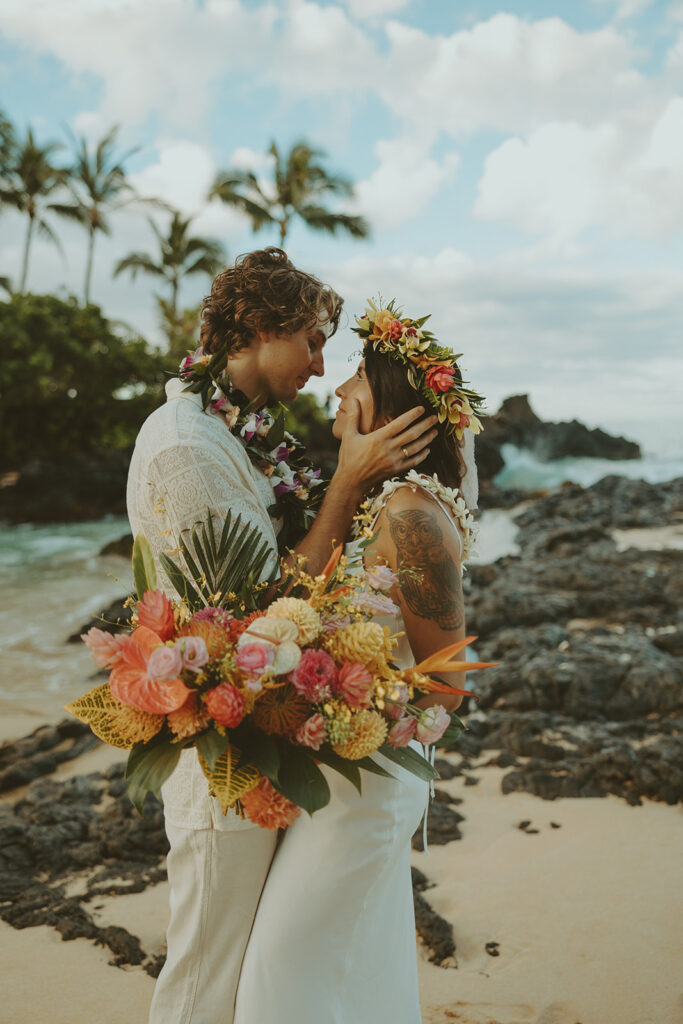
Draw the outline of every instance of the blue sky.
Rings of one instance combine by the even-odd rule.
[[[358,185],[348,209],[365,214],[373,228],[369,242],[319,236],[295,227],[287,244],[293,259],[329,280],[344,295],[350,317],[372,292],[395,296],[415,315],[430,311],[439,338],[466,354],[463,363],[494,409],[506,394],[527,392],[544,418],[578,419],[635,436],[651,450],[680,451],[680,330],[683,295],[683,0],[578,0],[572,3],[435,0],[136,0],[3,1],[0,10],[0,103],[21,132],[30,123],[41,139],[63,138],[63,124],[95,141],[113,124],[121,124],[121,147],[141,146],[128,165],[136,187],[196,216],[195,230],[220,238],[231,256],[277,239],[266,231],[254,236],[242,216],[203,198],[216,169],[248,164],[267,177],[266,151],[273,137],[283,149],[302,137],[326,151],[329,168],[348,174]],[[143,212],[130,210],[115,217],[112,238],[98,240],[92,295],[110,316],[128,321],[152,340],[160,340],[152,281],[110,277],[113,263],[132,249],[151,249],[153,240]],[[42,241],[34,245],[29,288],[81,292],[86,239],[76,227],[55,221],[67,258]],[[17,281],[25,226],[17,215],[5,212],[0,223],[0,271]],[[354,339],[347,326],[330,345],[327,378],[316,389],[331,389],[347,375]],[[182,292],[187,306],[199,300],[209,282],[196,278]]]

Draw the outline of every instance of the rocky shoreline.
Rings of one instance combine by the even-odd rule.
[[[468,727],[454,748],[436,760],[442,778],[429,814],[428,843],[436,847],[461,839],[468,809],[449,787],[452,779],[476,787],[480,772],[491,766],[505,770],[500,783],[502,794],[529,793],[546,800],[616,796],[632,806],[650,800],[672,805],[683,800],[683,549],[644,543],[642,531],[683,528],[683,479],[655,485],[611,476],[586,489],[571,485],[521,503],[515,512],[519,552],[489,565],[473,565],[464,579],[469,631],[478,635],[476,655],[499,664],[471,681],[480,699],[461,708]],[[110,949],[114,963],[136,965],[156,977],[164,958],[147,954],[136,937],[122,928],[98,925],[88,907],[95,896],[137,892],[164,881],[167,844],[160,805],[150,795],[144,819],[134,812],[126,796],[122,762],[98,772],[57,779],[57,767],[102,745],[79,723],[67,719],[0,748],[0,917],[16,929],[47,923],[65,938],[83,936]],[[432,964],[452,967],[457,950],[452,926],[429,902],[430,879],[415,869],[413,879],[418,934]],[[112,624],[124,608],[113,605],[104,616]],[[630,531],[641,531],[638,547],[628,546]],[[537,832],[528,819],[517,826],[529,835]],[[414,836],[414,849],[421,849],[422,833]],[[498,955],[493,935],[489,955]],[[74,878],[85,880],[74,890]]]

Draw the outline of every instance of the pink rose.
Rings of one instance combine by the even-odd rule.
[[[105,668],[112,668],[117,662],[128,638],[128,634],[113,634],[94,627],[86,633],[81,635],[81,638],[88,648],[92,657],[98,666]]]
[[[444,707],[440,705],[432,705],[422,711],[419,717],[416,732],[417,739],[424,744],[434,743],[440,739],[446,730],[450,723],[450,716]]]
[[[374,589],[384,591],[388,590],[398,582],[398,577],[389,566],[382,564],[377,564],[369,569],[367,573],[367,583]]]
[[[397,613],[399,610],[396,604],[387,595],[363,591],[355,593],[352,604],[353,608],[372,616],[385,616]]]
[[[450,391],[453,385],[455,375],[455,371],[453,367],[441,365],[432,367],[426,372],[425,379],[425,384],[437,393]]]
[[[412,716],[405,716],[394,723],[388,733],[386,742],[394,748],[406,746],[415,735],[416,727],[416,719]]]
[[[332,658],[325,651],[308,649],[304,651],[298,665],[289,677],[298,692],[312,703],[327,699],[331,696],[333,687],[337,678],[336,666]]]
[[[190,635],[182,638],[176,645],[180,650],[183,668],[196,673],[206,664],[209,659],[208,651],[205,640],[202,637]]]
[[[326,734],[325,721],[322,715],[316,713],[306,720],[296,731],[294,735],[294,739],[298,744],[318,750],[324,741]]]
[[[177,645],[169,647],[162,645],[153,650],[147,663],[147,674],[150,679],[156,682],[163,682],[170,681],[178,677],[182,669],[182,657]]]
[[[157,634],[162,642],[173,638],[175,631],[173,609],[170,601],[161,590],[146,591],[137,607],[138,624],[151,630]]]
[[[245,643],[238,647],[235,657],[236,664],[239,668],[250,676],[259,677],[274,663],[275,647],[254,641]]]
[[[360,663],[344,664],[339,671],[337,683],[335,687],[335,694],[345,699],[348,704],[354,707],[367,707],[369,703],[369,696],[373,688],[373,677],[365,666]]]

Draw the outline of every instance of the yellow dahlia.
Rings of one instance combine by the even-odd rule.
[[[373,622],[356,622],[329,635],[325,642],[326,648],[337,662],[348,663],[360,663],[372,669],[380,669],[384,667],[395,642],[390,637],[388,628]]]
[[[374,710],[363,710],[353,716],[351,724],[351,733],[346,742],[335,745],[333,749],[339,756],[353,760],[359,760],[378,749],[384,742],[387,732],[387,724],[384,718]]]
[[[166,718],[170,729],[179,740],[193,736],[207,728],[211,721],[211,717],[203,706],[199,705],[196,693],[190,693],[184,704],[178,709],[169,713]]]
[[[298,629],[297,643],[301,645],[309,643],[318,636],[322,628],[319,613],[306,602],[297,598],[282,597],[278,599],[267,609],[267,618],[285,619],[294,623]]]

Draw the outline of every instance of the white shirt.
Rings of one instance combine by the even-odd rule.
[[[203,410],[200,396],[184,390],[185,384],[175,378],[166,384],[167,403],[148,417],[138,435],[129,470],[127,492],[128,514],[133,535],[144,534],[151,547],[157,568],[159,586],[172,599],[179,599],[159,564],[159,555],[164,550],[184,568],[176,541],[182,532],[191,550],[191,529],[204,520],[209,510],[219,532],[229,510],[245,524],[256,527],[272,549],[272,557],[263,573],[267,575],[277,563],[277,541],[273,522],[266,508],[276,500],[270,480],[252,464],[242,445],[221,418]],[[166,818],[178,827],[231,829],[255,826],[230,812],[223,816],[218,800],[209,796],[208,786],[193,749],[183,750],[177,768],[162,789]]]

